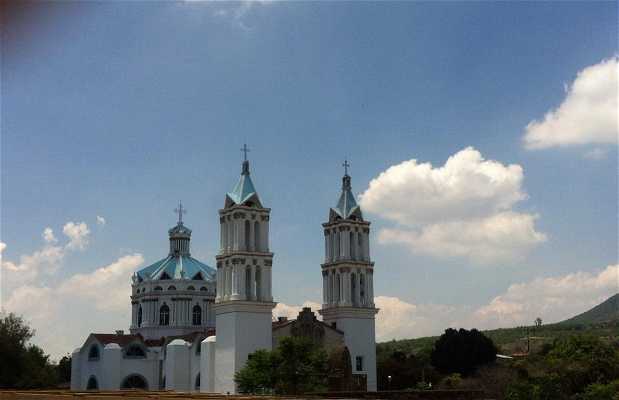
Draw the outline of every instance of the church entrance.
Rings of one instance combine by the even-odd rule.
[[[121,385],[121,389],[137,389],[146,390],[148,389],[148,385],[145,378],[142,376],[137,374],[133,374],[126,377],[123,381]]]

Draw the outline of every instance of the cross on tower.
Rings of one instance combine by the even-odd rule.
[[[243,148],[241,148],[241,150],[244,154],[244,161],[247,161],[247,153],[251,151],[250,150],[245,143],[243,146]]]
[[[182,223],[182,215],[187,213],[187,209],[183,208],[182,202],[179,201],[179,207],[174,210],[174,212],[178,214],[178,223]]]
[[[342,165],[343,167],[344,165],[345,171],[345,175],[348,175],[348,167],[350,167],[350,165],[347,160],[346,158],[344,162]]]

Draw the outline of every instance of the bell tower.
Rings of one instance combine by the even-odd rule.
[[[237,393],[233,375],[244,366],[249,354],[259,349],[272,349],[272,310],[275,306],[272,296],[271,277],[273,254],[269,249],[269,225],[270,209],[264,207],[252,182],[247,157],[248,148],[243,146],[244,156],[241,174],[238,182],[232,191],[226,194],[224,208],[219,210],[220,222],[220,251],[216,257],[217,265],[217,293],[215,304],[217,334],[215,360],[215,391],[223,393]]]
[[[325,260],[321,266],[323,281],[323,306],[319,312],[323,317],[324,322],[344,332],[346,345],[351,355],[352,369],[356,385],[369,391],[375,391],[377,383],[376,376],[375,316],[378,311],[374,304],[373,284],[374,264],[370,258],[369,234],[370,222],[364,220],[361,210],[354,198],[351,188],[351,178],[348,174],[349,163],[345,161],[343,165],[345,169],[340,197],[336,207],[330,209],[328,222],[322,224],[325,238]]]

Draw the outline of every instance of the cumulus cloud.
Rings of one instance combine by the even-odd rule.
[[[575,80],[567,90],[566,96],[562,103],[556,108],[547,112],[543,119],[531,121],[526,128],[523,140],[526,149],[542,149],[546,148],[590,144],[617,143],[617,138],[619,134],[618,123],[618,82],[617,78],[619,57],[615,56],[594,65],[589,66],[579,72]]]
[[[487,160],[474,148],[468,147],[449,157],[443,166],[435,167],[429,163],[420,163],[414,159],[392,166],[371,181],[368,188],[359,198],[363,209],[394,223],[396,227],[383,229],[379,234],[379,242],[385,244],[393,243],[406,245],[413,252],[442,257],[465,257],[476,263],[486,263],[512,261],[520,258],[536,245],[545,241],[547,236],[535,230],[536,215],[513,211],[514,205],[526,199],[527,195],[522,187],[524,176],[522,166],[514,164],[506,165],[494,160]]]
[[[96,215],[96,221],[97,225],[104,226],[106,223],[106,221],[104,217]]]
[[[75,222],[69,222],[64,225],[63,229],[63,233],[69,238],[69,243],[67,244],[67,248],[72,249],[78,249],[82,250],[88,245],[90,230],[85,222],[73,223]]]
[[[396,297],[376,296],[375,302],[380,311],[377,316],[376,323],[377,342],[395,339],[439,335],[448,327],[461,328],[493,329],[527,325],[532,325],[535,318],[540,317],[546,323],[558,322],[579,314],[602,302],[619,291],[619,265],[611,265],[594,272],[580,271],[552,277],[539,278],[509,286],[505,292],[479,307],[460,305],[420,304],[410,303]]]
[[[129,303],[131,275],[144,262],[142,254],[125,255],[109,265],[101,267],[89,273],[76,274],[55,286],[27,284],[14,289],[4,304],[7,311],[23,315],[37,333],[33,341],[40,345],[56,359],[80,345],[90,332],[108,332],[128,326],[130,319],[130,308]]]
[[[322,319],[322,318],[317,311],[322,308],[321,304],[311,301],[305,301],[301,306],[297,305],[290,305],[283,303],[279,302],[273,310],[272,313],[274,319],[277,319],[279,317],[285,317],[289,319],[296,319],[299,313],[303,307],[310,307],[316,315],[318,319]]]
[[[42,236],[45,242],[50,243],[56,243],[57,241],[56,237],[54,235],[52,228],[48,227],[46,227],[43,232]]]

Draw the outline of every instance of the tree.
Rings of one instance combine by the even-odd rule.
[[[57,375],[54,367],[49,361],[49,357],[36,345],[28,344],[29,340],[34,336],[34,332],[21,318],[11,313],[0,316],[0,361],[0,387],[9,388],[41,388],[54,386],[57,381]]]
[[[536,328],[540,328],[542,325],[542,319],[539,317],[538,316],[535,320],[535,324]]]
[[[71,366],[72,358],[69,354],[62,357],[57,366],[58,376],[59,382],[63,383],[70,382],[71,378]]]
[[[240,391],[246,393],[262,393],[297,394],[314,391],[321,391],[326,389],[326,382],[328,373],[327,354],[324,350],[317,347],[308,338],[296,337],[285,337],[280,340],[277,348],[273,351],[259,350],[251,354],[246,364],[235,376],[235,381],[239,386]]]
[[[441,373],[459,373],[465,376],[469,375],[475,371],[476,367],[492,362],[496,359],[497,350],[492,340],[484,335],[475,328],[470,331],[463,329],[457,330],[449,328],[445,332],[435,343],[431,356],[431,362]]]

